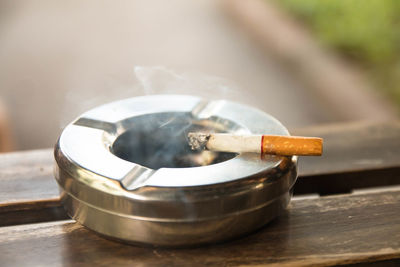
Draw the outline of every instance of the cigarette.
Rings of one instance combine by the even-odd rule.
[[[189,144],[193,150],[199,150],[204,149],[212,151],[224,152],[241,153],[250,152],[254,153],[278,155],[285,156],[292,156],[296,155],[301,156],[318,156],[322,155],[323,139],[316,137],[287,136],[269,135],[240,135],[216,133],[196,133],[192,132],[188,134]]]

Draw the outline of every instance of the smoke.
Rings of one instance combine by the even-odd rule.
[[[224,99],[236,101],[241,100],[241,102],[252,102],[256,100],[244,93],[246,92],[233,82],[229,80],[195,71],[187,71],[181,72],[161,66],[146,67],[142,66],[136,66],[134,69],[135,76],[138,82],[138,86],[146,95],[157,94],[186,94],[199,96],[211,100],[220,99]]]
[[[121,99],[144,95],[165,94],[176,94],[193,95],[212,100],[230,100],[252,105],[257,102],[256,98],[249,94],[232,81],[229,80],[195,71],[181,71],[161,66],[137,66],[133,68],[132,79],[128,81],[118,81],[112,77],[106,78],[104,84],[99,85],[96,81],[91,81],[88,79],[87,83],[83,83],[79,77],[71,78],[68,86],[71,88],[66,95],[65,103],[60,120],[60,128],[63,128],[75,118],[84,112],[97,106]],[[91,76],[89,72],[85,76]]]

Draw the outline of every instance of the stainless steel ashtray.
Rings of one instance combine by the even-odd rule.
[[[60,188],[62,201],[69,215],[78,222],[103,235],[129,243],[141,243],[164,246],[176,246],[195,245],[226,240],[239,236],[259,228],[274,218],[287,207],[297,175],[297,157],[272,157],[262,158],[256,154],[237,154],[190,150],[186,138],[188,132],[197,130],[217,132],[288,135],[287,129],[271,116],[251,107],[228,101],[207,101],[193,96],[171,95],[156,95],[127,99],[107,104],[86,112],[64,129],[55,148],[55,176]]]

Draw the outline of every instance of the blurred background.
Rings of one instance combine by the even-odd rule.
[[[265,0],[189,0],[70,1],[38,0],[34,1],[4,0],[0,2],[0,151],[35,149],[52,147],[64,126],[81,113],[95,106],[122,98],[155,93],[177,93],[196,94],[212,98],[226,98],[252,105],[272,114],[290,129],[318,124],[360,120],[379,121],[397,119],[400,102],[400,37],[399,24],[400,2],[393,0],[338,0],[334,1],[296,0],[271,1]]]

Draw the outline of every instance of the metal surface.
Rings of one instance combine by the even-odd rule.
[[[228,101],[206,101],[196,97],[176,95],[159,95],[133,98],[111,103],[88,111],[64,129],[55,148],[55,175],[60,187],[63,204],[72,218],[100,234],[127,242],[142,243],[165,246],[183,246],[222,241],[242,235],[260,227],[275,217],[286,208],[291,196],[291,189],[297,177],[297,157],[273,157],[262,158],[256,154],[239,154],[191,151],[186,140],[187,132],[199,130],[221,132],[288,135],[287,130],[274,118],[256,109]]]

